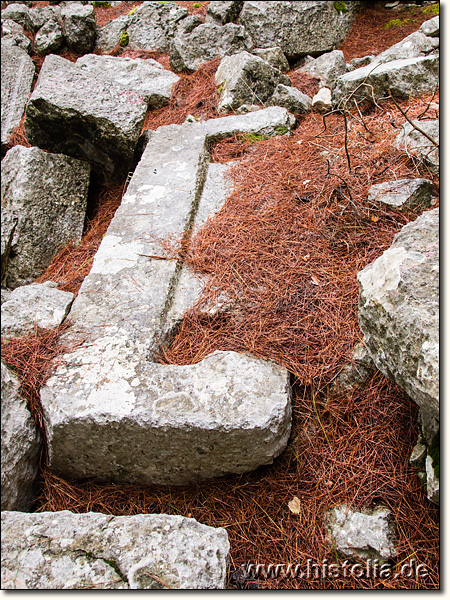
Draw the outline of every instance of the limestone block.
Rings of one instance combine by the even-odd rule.
[[[78,53],[84,54],[93,51],[96,34],[96,23],[94,9],[92,5],[83,5],[78,2],[69,2],[62,7],[61,12],[64,38],[68,47]]]
[[[439,149],[427,138],[409,123],[405,123],[401,132],[397,137],[395,141],[396,147],[417,158],[426,165],[429,171],[433,174],[439,174]],[[430,121],[413,121],[413,123],[432,138],[439,146],[439,139],[440,127],[439,120],[434,120]]]
[[[128,48],[132,50],[136,50],[159,51],[165,53],[169,51],[170,41],[173,39],[182,20],[188,16],[188,11],[174,2],[151,2],[147,1],[142,3],[134,13],[129,18],[127,25],[127,32],[129,36],[129,41]]]
[[[308,112],[311,108],[311,98],[296,88],[291,86],[287,86],[279,83],[272,96],[269,100],[267,104],[271,106],[280,106],[285,108],[290,112],[295,114]]]
[[[319,78],[321,87],[325,87],[332,88],[337,78],[347,72],[347,67],[343,52],[339,50],[334,50],[334,51],[326,53],[316,58],[309,56],[307,56],[302,67],[297,70],[297,72],[306,73],[312,76]]]
[[[426,56],[439,48],[439,38],[433,37],[429,37],[419,30],[412,33],[402,40],[384,51],[375,57],[372,63],[372,67],[376,63],[384,63],[395,60],[406,59]]]
[[[370,187],[368,191],[368,197],[369,201],[375,201],[402,209],[427,208],[431,205],[433,184],[430,180],[420,178],[414,179],[403,179],[376,184]]]
[[[64,39],[62,26],[57,18],[52,17],[40,28],[35,37],[35,52],[41,55],[46,55],[55,52],[60,49],[63,44]]]
[[[274,47],[272,48],[261,48],[252,50],[252,54],[258,56],[270,64],[275,68],[279,70],[284,73],[288,72],[291,69],[285,55],[282,50],[278,47]]]
[[[209,2],[205,22],[208,23],[212,22],[223,25],[229,22],[233,22],[238,18],[244,2],[239,0],[235,1],[219,1]]]

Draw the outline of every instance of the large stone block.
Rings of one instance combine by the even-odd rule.
[[[341,108],[350,97],[358,101],[366,99],[376,100],[389,95],[389,90],[394,97],[407,98],[433,92],[438,88],[439,80],[439,56],[433,54],[432,56],[395,60],[381,64],[376,62],[349,72],[339,77],[333,90],[333,104]]]
[[[359,323],[364,336],[364,342],[377,368],[403,388],[420,407],[425,434],[429,442],[438,428],[439,418],[439,208],[424,213],[415,221],[405,226],[395,237],[392,246],[357,275],[360,285],[359,306]]]
[[[227,561],[229,549],[228,535],[224,529],[205,526],[192,519],[173,515],[143,514],[132,516],[114,516],[98,513],[74,514],[68,511],[29,514],[2,512],[2,589],[70,589],[86,590],[93,589],[221,589],[225,588]]]
[[[183,262],[154,258],[162,253],[158,240],[170,238],[188,240],[197,215],[203,220],[216,209],[220,201],[204,194],[209,164],[208,149],[212,140],[241,131],[275,132],[278,127],[288,129],[292,118],[285,109],[276,107],[237,117],[227,117],[199,123],[161,127],[152,134],[126,192],[97,253],[90,273],[84,282],[71,310],[74,330],[68,339],[82,329],[87,344],[69,355],[41,391],[51,466],[64,475],[141,483],[183,485],[230,473],[241,473],[271,462],[284,448],[289,436],[291,418],[289,376],[285,370],[272,363],[234,352],[217,352],[197,364],[181,366],[156,364],[154,355],[167,330],[166,326],[182,276]]]
[[[344,12],[336,9],[334,2],[322,1],[298,1],[294,2],[286,1],[271,2],[259,1],[245,1],[237,23],[244,25],[257,48],[266,48],[276,46],[280,46],[290,61],[304,55],[317,55],[334,49],[342,43],[351,28],[357,6],[357,2],[345,2],[348,11]]]
[[[27,511],[31,509],[35,501],[35,480],[38,473],[38,464],[41,445],[41,436],[37,430],[20,390],[20,379],[1,362],[1,510]]]
[[[179,77],[170,71],[165,69],[161,64],[152,59],[136,59],[90,54],[78,59],[76,63],[86,72],[100,78],[106,78],[115,84],[141,95],[147,103],[149,108],[156,109],[161,107],[169,102],[174,84],[179,81]]]
[[[61,11],[62,22],[64,38],[68,47],[78,53],[87,53],[93,51],[96,34],[96,23],[94,9],[93,5],[83,5],[78,2],[68,2],[63,7]]]
[[[126,177],[141,130],[147,108],[147,103],[142,96],[133,90],[86,71],[79,65],[54,55],[49,55],[44,61],[37,84],[28,103],[26,114],[25,127],[29,142],[52,152],[62,153],[91,162],[98,173],[108,181],[119,181]]]
[[[439,48],[439,38],[428,36],[419,30],[412,33],[402,40],[376,56],[372,62],[372,66],[376,63],[385,63],[394,60],[413,58],[427,56]]]
[[[242,26],[229,23],[223,26],[211,23],[197,25],[192,31],[178,34],[171,43],[170,50],[170,64],[172,69],[177,72],[185,71],[190,72],[194,71],[206,62],[215,58],[231,55],[244,50],[250,50],[253,45],[250,37]]]
[[[2,227],[1,237],[2,273],[2,281],[8,287],[13,288],[30,283],[46,269],[52,259],[61,248],[70,241],[80,241],[83,232],[90,172],[90,167],[87,163],[63,155],[47,153],[35,147],[14,146],[6,155],[1,164],[2,178],[1,189],[4,204],[1,217]]]
[[[169,51],[170,42],[176,34],[180,22],[188,16],[188,11],[174,2],[155,2],[147,1],[142,3],[132,15],[128,17],[127,30],[129,38],[128,49],[135,50],[160,51],[165,53]]]
[[[19,125],[25,110],[26,104],[30,93],[35,71],[35,65],[25,50],[14,45],[6,44],[2,41],[1,48],[1,62],[2,66],[1,79],[1,143],[2,147],[7,146],[9,137]]]

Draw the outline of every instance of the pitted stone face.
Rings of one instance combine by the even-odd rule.
[[[214,165],[209,176],[209,146],[212,140],[241,131],[275,135],[277,128],[292,125],[292,118],[284,108],[272,107],[249,115],[212,120],[205,123],[163,126],[152,135],[121,204],[96,255],[91,272],[85,279],[70,314],[74,327],[67,340],[83,331],[87,341],[77,350],[69,354],[40,393],[45,416],[51,466],[63,475],[150,484],[182,485],[231,473],[242,473],[271,462],[284,449],[289,437],[291,421],[289,376],[286,370],[272,363],[234,352],[216,352],[197,364],[180,366],[158,364],[153,360],[159,343],[167,341],[167,335],[198,295],[201,287],[181,262],[151,258],[162,253],[159,240],[174,237],[188,243],[192,230],[220,208],[230,191],[223,181],[224,173]],[[217,189],[212,190],[214,180],[218,182]]]

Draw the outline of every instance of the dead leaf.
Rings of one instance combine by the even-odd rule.
[[[295,497],[289,502],[288,503],[289,510],[294,514],[299,514],[300,512],[301,507],[300,500],[297,496],[293,496]]]
[[[302,259],[306,261],[310,258],[310,254],[307,254],[303,256]]]
[[[379,221],[379,217],[377,216],[371,216],[371,221],[375,223]]]
[[[320,286],[320,283],[315,276],[311,276],[311,280],[314,285]]]

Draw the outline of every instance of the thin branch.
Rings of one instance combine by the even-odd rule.
[[[428,134],[416,125],[411,120],[397,102],[392,96],[391,92],[389,92],[389,95],[392,100],[401,113],[406,119],[410,125],[430,141],[435,147],[439,148],[439,144]]]

